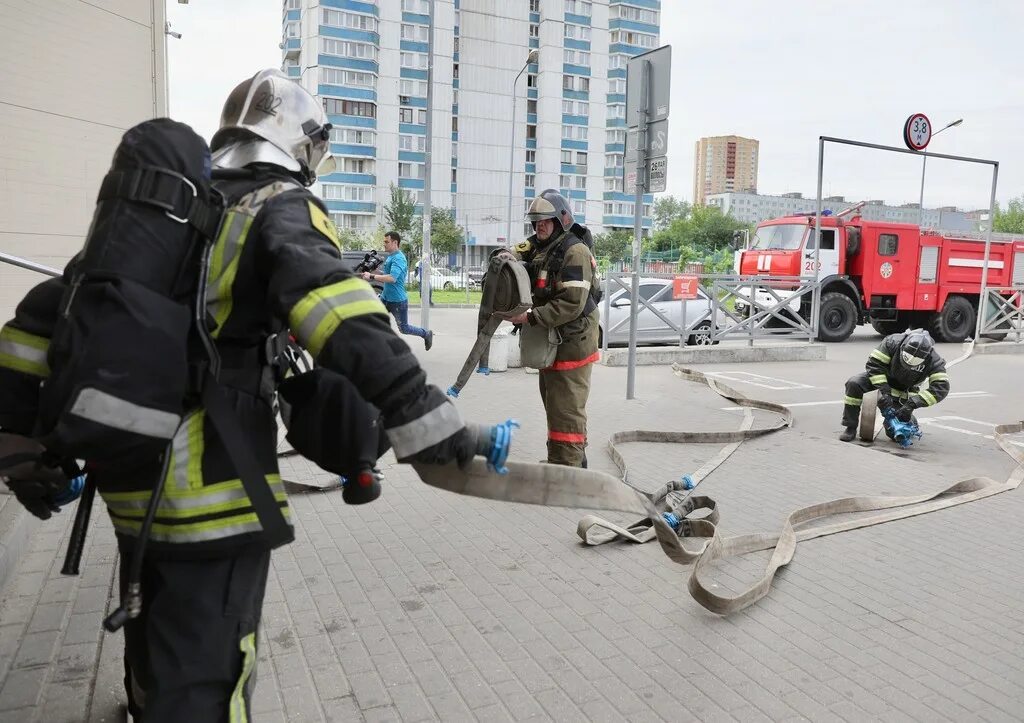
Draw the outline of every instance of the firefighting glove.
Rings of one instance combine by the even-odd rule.
[[[883,391],[879,391],[877,399],[877,407],[883,416],[887,416],[892,409],[894,408],[895,404],[891,395]]]
[[[477,452],[478,436],[471,427],[464,427],[452,435],[405,458],[399,459],[400,462],[416,462],[434,465],[443,465],[455,460],[460,468],[464,468]]]
[[[54,501],[67,489],[69,482],[67,475],[58,467],[52,467],[41,462],[45,449],[37,442],[27,437],[0,432],[0,476],[21,504],[32,514],[42,520],[50,519],[53,512],[59,511],[59,505]]]
[[[896,418],[905,423],[909,423],[911,421],[914,410],[913,406],[909,404],[903,404],[896,412]]]

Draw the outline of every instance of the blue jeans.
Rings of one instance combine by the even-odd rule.
[[[393,302],[389,301],[383,301],[385,307],[397,321],[399,329],[402,334],[418,336],[422,338],[426,338],[428,331],[422,328],[410,325],[408,321],[408,301]]]

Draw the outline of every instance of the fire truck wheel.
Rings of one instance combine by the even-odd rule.
[[[873,329],[880,335],[885,336],[906,331],[908,327],[907,320],[899,318],[893,320],[871,319],[870,323]]]
[[[973,336],[976,312],[970,301],[962,296],[949,296],[940,312],[931,316],[927,326],[930,333],[938,341],[950,343],[962,342],[969,337]]]
[[[848,338],[853,332],[857,322],[857,307],[849,297],[840,292],[828,292],[822,296],[819,319],[818,340],[826,342],[841,342]]]

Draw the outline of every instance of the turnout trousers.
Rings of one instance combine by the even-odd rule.
[[[125,623],[125,684],[132,717],[150,723],[185,721],[189,723],[218,723],[251,721],[250,704],[256,680],[257,634],[270,560],[270,550],[244,550],[233,556],[198,560],[145,559],[142,581],[143,606],[140,616]],[[121,591],[124,595],[135,540],[119,535]]]
[[[575,368],[563,369],[556,368],[564,362],[556,362],[556,366],[539,372],[539,384],[540,394],[546,413],[548,433],[547,447],[548,453],[547,463],[578,467],[586,466],[586,404],[589,396],[592,367],[592,362]]]
[[[858,427],[860,411],[864,394],[876,388],[869,380],[869,375],[866,371],[849,378],[846,384],[842,422],[843,427]]]

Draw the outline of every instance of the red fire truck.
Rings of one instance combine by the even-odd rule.
[[[822,283],[818,340],[843,341],[851,335],[856,325],[867,322],[882,335],[914,328],[927,328],[937,341],[954,342],[973,337],[978,310],[985,245],[984,235],[922,230],[916,225],[865,220],[858,214],[861,204],[838,214],[821,217],[821,249],[814,249],[815,214],[782,217],[759,224],[747,248],[736,253],[735,271],[742,275],[814,277],[816,252]],[[1024,286],[1024,238],[992,234],[987,287]],[[811,293],[791,303],[791,312],[810,319]],[[755,298],[762,304],[775,301],[767,292],[756,292]],[[746,313],[748,304],[736,302],[737,311]]]

